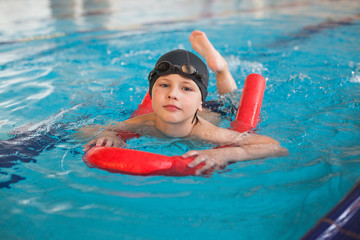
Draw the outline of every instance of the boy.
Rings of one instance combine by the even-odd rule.
[[[274,156],[282,156],[288,154],[287,150],[280,146],[278,142],[270,137],[246,133],[241,133],[231,130],[218,127],[206,120],[198,114],[203,111],[202,105],[206,100],[209,75],[205,63],[195,55],[185,50],[178,49],[164,54],[157,62],[154,69],[149,73],[149,93],[152,99],[153,113],[142,115],[117,123],[106,126],[99,132],[97,138],[85,145],[85,151],[93,145],[100,146],[125,146],[125,142],[117,134],[122,131],[128,131],[136,133],[141,136],[148,135],[159,137],[169,137],[186,138],[192,140],[199,140],[214,143],[220,146],[227,145],[229,147],[197,151],[193,150],[181,155],[184,157],[195,156],[195,159],[187,166],[194,167],[205,161],[205,166],[195,172],[201,174],[211,168],[217,170],[231,162],[250,160]],[[228,69],[225,59],[219,54],[206,37],[205,33],[195,30],[190,36],[190,41],[195,51],[205,58],[210,69],[215,72],[218,94],[225,94],[238,88]],[[82,129],[84,133],[95,130],[100,127]]]

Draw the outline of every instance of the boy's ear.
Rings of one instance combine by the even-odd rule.
[[[199,106],[198,111],[200,111],[200,113],[203,109],[201,104],[200,107]]]

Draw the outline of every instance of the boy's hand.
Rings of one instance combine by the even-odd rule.
[[[194,150],[192,150],[182,155],[183,158],[192,157],[190,156],[195,156],[195,159],[187,165],[191,168],[195,167],[203,162],[206,164],[201,168],[196,170],[195,175],[200,175],[211,169],[212,170],[218,170],[222,169],[226,166],[226,162],[219,152],[218,149],[210,149],[206,150],[202,150],[200,151]]]
[[[84,147],[84,151],[86,151],[92,147],[94,146],[98,146],[117,147],[125,147],[126,145],[125,141],[115,135],[109,135],[105,136],[102,136],[98,138],[91,141],[83,146]]]

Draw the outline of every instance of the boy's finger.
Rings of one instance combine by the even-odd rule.
[[[126,143],[125,142],[121,140],[117,140],[116,142],[115,140],[114,146],[119,147],[126,147]]]
[[[95,142],[95,140],[93,140],[88,143],[84,145],[83,146],[84,150],[87,151]]]
[[[210,161],[206,161],[205,165],[200,169],[196,170],[195,174],[198,175],[200,175],[206,172],[210,169],[214,167],[215,165],[216,164]]]
[[[206,158],[202,157],[196,157],[193,161],[188,164],[188,167],[192,168],[198,165],[206,160]]]
[[[105,138],[99,138],[96,143],[96,146],[102,146],[104,144],[105,140]]]
[[[114,143],[112,140],[108,139],[107,139],[105,146],[109,147],[113,146],[113,142]]]
[[[198,151],[195,150],[191,150],[186,153],[182,155],[180,156],[184,158],[185,158],[193,156],[198,155]]]

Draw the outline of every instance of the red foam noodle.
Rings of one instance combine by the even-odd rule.
[[[193,175],[199,166],[195,168],[190,168],[186,165],[194,159],[193,157],[187,158],[183,158],[179,156],[173,156],[171,157],[159,154],[151,153],[143,151],[112,147],[92,147],[85,155],[85,160],[88,165],[102,169],[104,169],[108,171],[134,175],[156,175],[179,176]]]
[[[153,112],[152,106],[151,99],[149,92],[147,92],[141,103],[139,105],[137,110],[135,110],[131,116],[132,117],[138,116],[144,114],[150,113]]]
[[[250,74],[246,79],[244,84],[243,91],[235,119],[231,125],[232,129],[240,132],[249,131],[255,128],[258,124],[261,107],[266,83],[265,79],[259,74]]]

